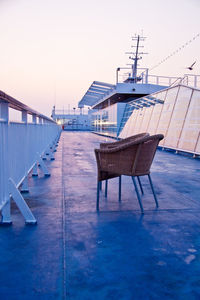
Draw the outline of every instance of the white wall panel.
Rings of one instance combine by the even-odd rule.
[[[164,146],[165,146],[173,148],[177,148],[179,140],[185,120],[191,98],[192,92],[192,90],[187,87],[180,87],[176,102],[173,111],[170,123],[168,129],[166,133],[166,137],[164,142]]]
[[[173,111],[179,88],[177,87],[175,88],[169,89],[166,96],[161,115],[159,121],[158,126],[156,132],[156,134],[163,134],[165,137],[166,139],[166,133],[168,129]],[[163,145],[165,141],[165,139],[160,142],[160,145]]]
[[[141,134],[143,132],[147,132],[149,123],[153,109],[154,106],[149,106],[151,107],[146,107],[145,110],[143,119],[141,125],[140,130]]]
[[[191,101],[188,110],[185,120],[184,124],[178,145],[179,148],[188,151],[192,151],[200,153],[200,143],[199,139],[200,127],[200,91],[196,90],[195,90],[192,95]]]
[[[155,101],[156,104],[149,107],[143,107],[143,109],[134,110],[123,130],[120,137],[124,137],[124,132],[128,136],[140,133],[141,132],[149,132],[151,135],[161,133],[165,135],[165,139],[159,143],[161,146],[190,152],[200,154],[200,90],[185,86],[178,86],[172,87],[162,92],[159,92],[144,98],[145,99]]]
[[[148,132],[152,135],[156,134],[156,132],[158,125],[161,114],[162,108],[163,108],[163,104],[158,104],[154,105],[152,109],[153,109],[150,121],[149,122],[148,129],[147,127],[147,132]]]

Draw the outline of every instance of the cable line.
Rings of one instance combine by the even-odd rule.
[[[179,52],[187,46],[197,38],[200,36],[200,33],[199,33],[196,35],[191,39],[182,45],[182,46],[178,48],[173,52],[162,60],[157,64],[148,70],[150,71],[154,69],[159,66],[167,60]]]

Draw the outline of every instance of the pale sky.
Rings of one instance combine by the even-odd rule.
[[[140,67],[151,67],[155,65],[195,36],[200,32],[200,0],[194,0],[131,0],[81,0],[74,1],[64,0],[0,0],[0,89],[24,103],[46,115],[50,115],[52,107],[56,103],[56,108],[60,109],[76,106],[90,85],[95,80],[111,83],[115,83],[116,68],[125,66],[130,62],[125,52],[131,50],[131,37],[142,32],[147,38],[144,44],[144,51],[150,53],[140,62]],[[186,47],[150,73],[171,76],[181,76],[188,72],[185,68],[197,61],[193,73],[200,74],[200,36]]]

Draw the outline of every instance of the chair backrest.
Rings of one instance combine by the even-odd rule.
[[[108,149],[110,149],[114,147],[118,147],[119,146],[135,140],[149,136],[149,133],[140,133],[136,135],[134,135],[129,137],[118,141],[106,143],[101,143],[100,145],[100,149],[110,148]]]
[[[133,176],[146,175],[150,173],[150,168],[154,158],[157,147],[159,143],[164,137],[162,134],[156,134],[158,135],[149,136],[144,139],[143,139],[141,143],[139,143],[136,156],[134,160],[132,170],[132,174]]]

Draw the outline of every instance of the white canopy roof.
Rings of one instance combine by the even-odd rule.
[[[111,93],[116,87],[116,86],[111,84],[95,81],[94,81],[89,88],[83,97],[79,102],[79,105],[78,105],[80,108],[84,106],[85,105],[89,106],[93,106],[97,103],[107,95]]]

